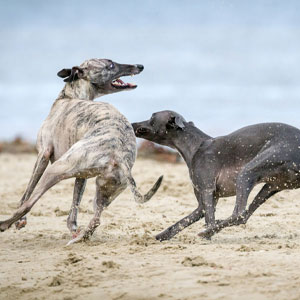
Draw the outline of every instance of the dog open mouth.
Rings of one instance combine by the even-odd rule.
[[[111,83],[111,84],[114,88],[121,89],[133,89],[137,87],[137,85],[136,84],[128,83],[123,82],[119,77],[118,79],[114,79]]]

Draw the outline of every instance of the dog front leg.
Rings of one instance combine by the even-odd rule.
[[[213,226],[215,223],[215,191],[212,189],[207,189],[202,192],[202,199],[204,207],[205,218],[205,222],[207,227]]]
[[[77,216],[79,207],[86,184],[87,180],[83,178],[76,178],[74,186],[73,200],[72,204],[67,221],[67,225],[72,235],[75,235],[77,231]]]

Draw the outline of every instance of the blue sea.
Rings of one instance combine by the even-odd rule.
[[[55,75],[61,69],[78,65],[88,58],[108,58],[121,63],[144,64],[145,70],[139,75],[127,80],[138,84],[138,89],[106,96],[97,100],[111,103],[123,113],[132,122],[148,119],[153,112],[168,109],[177,111],[208,134],[214,136],[226,134],[243,126],[259,122],[280,121],[300,127],[300,1],[278,1],[256,0],[252,1],[224,0],[182,1],[176,0],[154,1],[95,1],[61,1],[0,0],[0,140],[10,140],[19,135],[33,142],[40,126],[47,115],[53,102],[63,87],[63,80]]]

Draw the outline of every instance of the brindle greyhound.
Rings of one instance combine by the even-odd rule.
[[[186,122],[182,116],[173,111],[162,111],[153,114],[150,120],[132,124],[137,137],[142,138],[177,149],[181,154],[187,164],[198,202],[198,207],[189,215],[156,236],[160,241],[169,239],[186,227],[204,217],[208,228],[198,235],[209,238],[224,227],[241,224],[245,224],[254,211],[269,198],[280,191],[287,189],[295,189],[300,187],[300,130],[289,125],[278,123],[268,123],[258,124],[242,128],[228,135],[212,138],[195,127],[192,122]],[[219,197],[227,197],[236,195],[236,203],[232,216],[225,220],[215,221],[215,207]],[[253,187],[259,183],[265,183],[251,204],[246,208],[248,197]]]
[[[101,213],[129,184],[137,202],[143,203],[149,200],[160,186],[163,177],[160,177],[150,191],[144,197],[137,191],[134,179],[131,175],[131,169],[134,163],[136,155],[136,139],[131,125],[126,118],[110,104],[101,102],[95,102],[91,100],[104,95],[122,91],[136,89],[136,85],[129,83],[124,83],[119,77],[124,76],[139,74],[145,68],[141,65],[131,65],[119,64],[107,59],[92,59],[86,61],[78,67],[61,70],[57,75],[65,79],[66,84],[54,103],[48,116],[44,122],[39,132],[37,142],[38,156],[31,179],[21,200],[20,207],[12,217],[0,223],[0,231],[8,229],[15,222],[18,229],[26,225],[25,215],[29,212],[32,207],[46,191],[60,181],[68,178],[75,177],[73,201],[67,223],[69,229],[73,235],[73,239],[69,243],[77,242],[91,236],[100,222]],[[86,183],[87,178],[96,177],[96,194],[94,202],[95,213],[86,230],[77,233],[77,212]],[[52,164],[46,170],[49,160]]]

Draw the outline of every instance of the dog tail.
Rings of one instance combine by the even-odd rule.
[[[129,184],[132,192],[137,203],[144,203],[148,201],[149,201],[159,188],[163,179],[163,176],[160,176],[156,182],[150,190],[144,195],[141,194],[138,190],[134,179],[131,174],[131,172],[129,172],[128,181]]]

